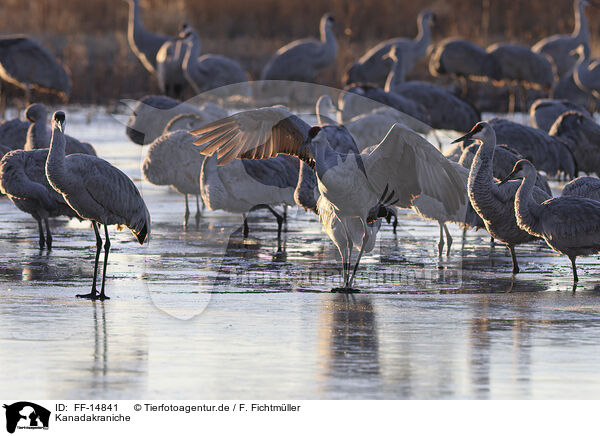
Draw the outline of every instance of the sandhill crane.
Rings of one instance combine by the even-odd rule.
[[[183,72],[186,79],[197,94],[219,87],[236,83],[245,82],[248,80],[248,76],[239,63],[224,56],[209,54],[204,55],[200,57],[200,44],[197,32],[188,25],[180,33],[180,38],[183,38],[185,45],[185,54],[182,65]]]
[[[503,119],[498,118],[494,118],[488,121],[488,125],[494,129],[496,138],[498,143],[505,144],[515,151],[531,161],[539,170],[544,171],[551,176],[561,172],[571,178],[577,176],[577,163],[570,148],[564,141],[541,130]]]
[[[442,129],[453,130],[461,132],[466,132],[470,130],[474,124],[481,120],[481,114],[474,106],[442,88],[427,82],[412,81],[400,83],[395,83],[392,78],[386,84],[386,91],[392,92],[415,101],[425,108],[429,116],[429,124],[435,129]],[[394,66],[390,74],[393,74]]]
[[[429,125],[430,119],[429,115],[425,107],[418,102],[398,94],[392,92],[388,92],[381,88],[375,88],[369,85],[353,85],[345,89],[346,92],[340,95],[342,101],[341,108],[342,112],[346,112],[346,107],[353,104],[353,94],[360,96],[359,103],[361,107],[362,113],[379,108],[382,104],[402,112],[420,121]]]
[[[171,97],[180,99],[187,86],[187,81],[183,71],[183,63],[187,48],[187,44],[179,37],[165,42],[160,48],[156,55],[156,74],[160,90],[164,94]],[[185,23],[180,26],[180,31],[188,27]]]
[[[199,203],[200,187],[199,182],[200,172],[204,158],[193,144],[195,137],[182,130],[177,130],[158,137],[149,147],[145,158],[142,164],[142,174],[147,181],[155,185],[168,185],[185,196],[185,206],[184,225],[187,226],[190,213],[188,201],[188,195],[194,195],[196,199],[196,225],[198,225],[201,213]]]
[[[31,102],[31,90],[35,89],[44,92],[58,95],[64,101],[68,100],[71,88],[71,79],[63,67],[47,50],[34,40],[23,36],[14,37],[0,37],[0,79],[12,84],[24,90],[27,103]]]
[[[384,124],[385,130],[384,135],[379,136],[379,140],[374,142],[365,141],[365,144],[374,144],[379,142],[387,133],[392,125],[397,122],[402,124],[410,128],[419,133],[426,135],[431,132],[431,127],[426,123],[417,119],[402,111],[367,97],[362,87],[351,87],[352,92],[344,92],[339,95],[338,100],[338,107],[324,99],[320,107],[322,114],[336,114],[339,123],[347,124],[357,122],[356,126],[353,130],[357,132],[363,128],[368,129],[375,127],[378,136],[380,131],[380,126]],[[410,104],[414,110],[414,104],[402,98],[402,104]],[[421,114],[423,109],[417,111]],[[367,136],[372,137],[366,133],[363,134]],[[335,117],[327,115],[332,119]],[[366,94],[370,95],[369,91]]]
[[[22,150],[13,150],[6,154],[0,162],[0,191],[6,195],[16,207],[32,216],[38,222],[39,236],[39,243],[40,251],[46,245],[49,251],[52,247],[52,235],[48,221],[48,217],[66,216],[72,218],[79,218],[76,212],[71,209],[62,196],[50,186],[45,173],[45,165],[48,153],[48,149],[26,151]],[[46,228],[46,237],[44,237],[43,224]]]
[[[493,167],[493,176],[500,180],[504,179],[512,170],[517,162],[524,157],[504,144],[497,144],[494,150]],[[474,158],[480,146],[479,142],[475,142],[464,148],[463,152],[458,163],[468,169],[470,169]],[[541,190],[545,192],[549,195],[553,195],[551,189],[546,179],[542,174],[538,173],[536,181],[536,186]]]
[[[0,143],[12,149],[22,149],[26,143],[28,130],[30,123],[29,121],[23,121],[17,118],[9,120],[6,120],[0,123]]]
[[[571,151],[578,165],[578,169],[587,173],[593,173],[600,174],[600,126],[591,118],[579,112],[571,111],[563,114],[559,117],[550,129],[550,134],[554,137],[568,144]]]
[[[501,80],[502,68],[497,59],[485,50],[473,42],[461,39],[449,38],[439,43],[433,51],[429,63],[429,71],[432,76],[452,75],[460,79],[462,87],[462,96],[465,97],[467,90],[467,79],[484,80]]]
[[[47,111],[45,106],[38,103],[27,106],[25,112],[25,116],[31,123],[28,129],[27,136],[27,140],[24,146],[24,150],[46,149],[49,147],[51,136],[47,128]],[[67,155],[76,153],[80,153],[92,155],[97,155],[94,149],[90,144],[81,142],[75,138],[65,135],[66,141],[66,145],[65,152]]]
[[[342,287],[333,288],[331,292],[352,292],[352,280],[350,273],[352,253],[355,248],[360,253],[368,253],[372,251],[375,246],[376,240],[376,236],[381,226],[381,221],[377,219],[366,224],[366,233],[361,221],[358,217],[339,216],[333,205],[324,196],[320,196],[317,203],[317,210],[324,230],[339,251],[342,263],[342,279],[343,283]]]
[[[598,105],[598,100],[590,93],[582,89],[576,84],[574,74],[574,66],[570,71],[563,76],[555,85],[551,93],[551,97],[554,99],[564,99],[585,107],[590,111],[594,110]]]
[[[585,115],[590,116],[589,112],[583,106],[565,99],[558,100],[552,99],[538,99],[531,104],[529,112],[529,122],[532,127],[540,129],[544,131],[549,132],[555,121],[564,113],[570,111],[577,111],[582,113]],[[514,167],[514,162],[511,168]]]
[[[585,49],[583,45],[579,45],[574,51],[577,57],[577,61],[573,70],[573,77],[577,86],[588,93],[592,93],[596,99],[600,98],[600,60],[596,59],[587,59],[585,56]]]
[[[262,108],[235,114],[191,132],[199,136],[196,142],[204,154],[217,153],[220,164],[225,164],[237,157],[245,159],[264,159],[281,153],[296,156],[314,168],[317,178],[320,195],[331,204],[340,220],[353,217],[359,218],[362,226],[362,243],[352,277],[344,285],[345,290],[350,290],[360,260],[369,240],[368,224],[376,220],[380,214],[381,207],[394,204],[401,207],[409,207],[416,196],[426,194],[440,200],[450,214],[458,209],[464,201],[464,186],[459,176],[451,165],[435,147],[413,131],[398,124],[394,125],[384,139],[368,153],[339,153],[329,146],[327,134],[318,127],[312,127],[283,108]],[[348,242],[353,237],[346,231]]]
[[[152,74],[156,74],[156,57],[159,50],[166,42],[173,41],[174,38],[150,32],[146,30],[142,21],[139,0],[126,0],[129,4],[128,37],[129,46],[146,69]]]
[[[343,123],[343,127],[349,132],[354,139],[359,153],[369,146],[379,143],[389,131],[392,125],[399,123],[420,133],[427,134],[431,129],[423,123],[395,109],[381,105],[382,107],[367,113],[353,117]],[[320,125],[322,126],[333,123],[342,123],[342,111],[335,107],[331,98],[329,95],[322,95],[318,100],[316,104],[316,114]],[[330,136],[328,139],[331,146],[339,152],[343,151],[338,145],[333,143],[333,139]],[[348,109],[349,104],[346,104],[344,109]]]
[[[313,39],[304,39],[295,41],[282,47],[276,52],[263,69],[260,80],[284,80],[310,82],[314,82],[320,72],[325,70],[334,64],[337,54],[337,42],[333,29],[335,21],[333,15],[328,13],[323,15],[320,21],[320,41]]]
[[[288,156],[280,156],[260,161],[248,161],[236,159],[222,166],[217,164],[217,155],[206,156],[202,165],[199,181],[201,194],[204,204],[211,210],[222,210],[232,213],[241,213],[243,218],[242,228],[244,237],[248,236],[249,230],[247,219],[247,214],[258,209],[268,209],[277,220],[278,228],[278,240],[280,240],[284,218],[272,208],[279,205],[288,206],[295,206],[294,192],[298,184],[299,164],[298,159]]]
[[[83,154],[76,154],[65,156],[66,141],[64,136],[65,116],[64,112],[54,112],[52,119],[52,136],[45,168],[47,178],[52,188],[59,192],[70,207],[82,218],[91,221],[96,237],[96,249],[93,284],[90,293],[77,295],[77,297],[103,300],[108,298],[105,293],[105,283],[110,241],[108,231],[108,225],[127,226],[141,245],[149,238],[151,225],[149,212],[134,183],[121,171],[106,161],[97,157]],[[98,229],[99,224],[104,225],[105,234],[103,273],[101,290],[99,294],[96,288],[97,268],[102,242]]]
[[[190,113],[197,114],[206,118],[207,122],[216,120],[227,116],[227,112],[214,103],[207,103],[200,107],[185,103],[166,96],[148,95],[137,101],[130,101],[131,113],[127,122],[126,133],[133,143],[140,145],[145,145],[151,143],[162,134],[165,127],[171,119],[180,114],[186,114]]]
[[[593,200],[600,201],[600,179],[588,176],[581,176],[571,181],[564,186],[560,197],[581,197],[588,198]]]
[[[522,178],[514,199],[514,205],[518,227],[535,237],[544,239],[548,246],[554,250],[569,257],[572,267],[574,284],[578,282],[576,267],[576,256],[595,254],[600,252],[600,202],[592,199],[579,197],[565,197],[551,198],[541,202],[533,194],[536,169],[528,160],[520,160],[505,180]]]
[[[515,245],[533,241],[537,238],[518,227],[515,216],[514,201],[515,192],[518,188],[518,182],[505,183],[501,185],[495,181],[493,174],[493,163],[496,146],[496,135],[492,126],[486,122],[478,122],[471,131],[453,142],[463,141],[467,139],[479,140],[481,144],[474,158],[471,166],[467,185],[469,198],[472,206],[484,222],[489,234],[495,239],[507,245],[511,254],[513,265],[513,274],[517,274],[519,270],[518,262],[515,253]],[[534,194],[536,201],[540,202],[550,197],[544,191],[534,188]]]
[[[501,77],[504,81],[512,84],[520,91],[521,97],[520,108],[526,108],[526,94],[521,88],[528,86],[537,86],[549,92],[554,80],[552,65],[546,56],[537,53],[531,50],[528,46],[516,44],[498,43],[488,47],[486,51],[497,60],[501,68]],[[516,92],[511,89],[511,103],[509,112],[514,112],[516,96]]]
[[[466,187],[469,174],[469,170],[458,163],[451,162],[451,164],[462,179],[465,189],[465,202],[453,213],[448,213],[442,202],[423,193],[413,200],[412,205],[412,209],[420,216],[426,219],[438,222],[440,230],[440,238],[438,244],[438,256],[442,256],[444,245],[444,232],[446,236],[447,255],[449,255],[453,239],[452,238],[447,227],[446,223],[453,222],[462,225],[465,229],[468,227],[484,227],[484,224],[480,217],[476,214],[471,205],[467,196]]]
[[[549,56],[553,60],[558,77],[561,78],[568,73],[575,63],[575,59],[570,52],[582,43],[584,45],[587,57],[590,51],[589,44],[590,35],[587,21],[584,12],[584,7],[593,4],[590,0],[574,0],[575,27],[571,35],[553,35],[545,38],[536,43],[532,48],[532,51]]]
[[[426,10],[421,12],[417,19],[418,29],[418,33],[415,39],[404,38],[406,37],[392,39],[381,42],[370,49],[355,63],[348,69],[344,76],[344,80],[345,84],[367,83],[379,87],[384,87],[388,75],[392,64],[391,60],[386,57],[392,47],[397,47],[401,74],[404,77],[420,59],[424,57],[431,42],[431,28],[434,24],[435,20],[435,13]]]

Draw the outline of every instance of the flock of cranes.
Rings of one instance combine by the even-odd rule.
[[[502,43],[483,48],[463,39],[446,39],[432,48],[432,31],[436,16],[428,10],[419,14],[416,38],[395,38],[377,44],[349,67],[342,79],[347,88],[336,96],[324,94],[315,103],[316,125],[284,106],[256,107],[233,113],[210,101],[200,106],[179,101],[188,88],[197,93],[250,79],[240,63],[217,54],[202,54],[199,32],[183,23],[176,38],[155,34],[143,27],[139,0],[129,0],[128,38],[132,50],[146,69],[157,78],[162,95],[150,95],[132,103],[126,133],[133,143],[146,146],[142,174],[150,184],[170,186],[185,196],[185,226],[190,218],[189,195],[195,199],[197,225],[204,207],[243,215],[239,233],[248,237],[247,213],[267,208],[277,221],[279,241],[288,207],[298,206],[317,214],[325,232],[338,249],[342,263],[342,286],[333,290],[352,293],[361,257],[373,249],[383,220],[397,224],[397,208],[412,208],[419,216],[439,223],[438,255],[451,252],[452,238],[446,223],[455,222],[466,228],[484,227],[493,239],[509,247],[515,274],[520,273],[515,246],[542,239],[549,247],[571,259],[574,283],[578,281],[575,257],[600,252],[600,180],[577,175],[600,173],[600,127],[592,116],[595,107],[587,103],[600,97],[600,62],[590,59],[589,31],[583,8],[592,2],[575,0],[575,29],[572,35],[554,35],[532,46]],[[98,156],[93,146],[65,134],[66,116],[62,111],[55,112],[48,127],[47,107],[37,102],[26,107],[25,121],[17,119],[0,123],[0,192],[38,222],[40,249],[52,249],[51,217],[62,216],[90,221],[96,238],[92,291],[77,297],[106,300],[105,285],[110,243],[108,225],[127,226],[141,245],[149,239],[152,219],[135,184],[120,170]],[[429,82],[406,81],[407,74],[429,51],[431,75],[456,75],[466,87],[470,79],[510,82],[514,87],[535,86],[547,91],[578,89],[561,99],[540,99],[530,106],[530,126],[499,118],[483,120],[479,109],[461,95]],[[260,79],[314,82],[334,64],[338,52],[334,16],[325,13],[320,22],[320,39],[303,39],[282,46],[265,65]],[[29,101],[32,86],[68,95],[71,83],[63,68],[36,42],[24,37],[0,38],[0,78],[24,87]],[[441,130],[456,131],[456,147],[442,151],[424,138]],[[574,179],[564,187],[561,197],[555,199],[545,177]],[[98,291],[97,280],[100,254],[103,247],[100,226],[105,228],[102,282]]]

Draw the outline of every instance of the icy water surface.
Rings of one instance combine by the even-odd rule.
[[[150,246],[139,247],[129,232],[111,229],[112,245],[107,286],[108,301],[94,303],[73,297],[90,289],[95,241],[90,224],[54,219],[54,248],[50,254],[37,250],[37,226],[33,219],[16,209],[6,198],[0,198],[0,365],[0,390],[4,397],[38,399],[186,398],[211,399],[258,398],[330,399],[533,398],[597,398],[600,391],[600,313],[599,262],[596,256],[579,260],[580,285],[572,292],[570,263],[540,243],[517,248],[522,272],[512,281],[510,257],[504,247],[491,248],[485,231],[469,232],[463,243],[459,227],[451,226],[454,243],[450,257],[437,258],[438,224],[421,220],[410,211],[402,211],[397,238],[385,224],[374,252],[364,258],[357,283],[363,293],[348,297],[328,292],[339,283],[337,253],[313,216],[290,209],[287,229],[278,248],[275,221],[268,213],[258,212],[250,220],[250,238],[244,241],[232,234],[240,226],[240,217],[206,210],[198,225],[183,229],[183,196],[141,181],[139,164],[146,149],[128,142],[122,125],[99,109],[91,113],[71,110],[66,132],[94,144],[100,155],[128,173],[140,187],[153,218]]]

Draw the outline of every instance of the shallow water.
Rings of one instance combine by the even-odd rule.
[[[93,111],[70,110],[67,133],[94,144],[100,155],[125,171],[138,184],[153,217],[151,244],[139,247],[130,233],[111,230],[112,248],[108,270],[107,293],[112,299],[103,303],[78,300],[73,295],[90,290],[95,238],[89,224],[61,219],[53,220],[54,248],[50,254],[37,250],[37,224],[4,198],[0,198],[0,347],[0,391],[13,398],[69,398],[73,399],[136,398],[308,398],[312,399],[403,398],[598,398],[600,361],[600,288],[596,273],[599,269],[598,256],[579,259],[580,285],[572,292],[570,263],[540,243],[517,247],[522,273],[512,280],[510,256],[503,246],[490,247],[485,231],[469,232],[463,242],[458,226],[450,226],[454,241],[450,257],[437,258],[438,224],[421,220],[410,211],[402,211],[397,238],[384,224],[375,251],[363,259],[356,284],[363,292],[348,297],[328,291],[339,284],[337,253],[313,216],[297,210],[289,210],[287,229],[278,248],[275,221],[268,213],[257,212],[250,219],[250,238],[245,241],[232,234],[240,226],[240,216],[205,210],[199,224],[183,229],[183,196],[141,181],[139,166],[145,150],[129,142],[119,121],[97,109]]]

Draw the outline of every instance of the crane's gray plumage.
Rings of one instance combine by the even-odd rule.
[[[239,63],[224,56],[209,54],[200,56],[200,40],[196,31],[189,26],[180,31],[180,36],[183,40],[185,44],[185,54],[182,67],[185,78],[197,94],[199,94],[208,90],[236,83],[245,82],[248,80],[248,76]]]
[[[600,60],[596,59],[591,59],[585,58],[585,50],[583,45],[580,45],[575,51],[577,59],[573,72],[573,77],[577,86],[584,91],[592,94],[596,99],[600,98]]]
[[[174,39],[166,36],[150,32],[146,30],[142,21],[139,0],[126,0],[129,4],[128,37],[129,46],[146,69],[152,74],[156,74],[156,57],[159,50],[165,43]]]
[[[565,99],[585,107],[591,111],[593,107],[597,107],[598,100],[590,93],[580,88],[575,81],[574,73],[574,69],[572,69],[562,77],[560,79],[555,85],[553,91],[552,89],[551,97],[555,99]]]
[[[399,64],[399,73],[404,77],[420,59],[424,57],[431,42],[431,28],[434,24],[435,16],[431,11],[422,11],[417,18],[418,33],[415,39],[402,37],[383,41],[371,48],[356,62],[346,72],[343,79],[345,84],[366,83],[383,88],[392,65],[392,60],[386,57],[392,47],[396,47]]]
[[[12,149],[23,149],[27,139],[27,134],[30,123],[29,121],[23,121],[17,118],[13,119],[0,122],[0,143]]]
[[[549,132],[555,121],[564,113],[570,111],[577,111],[582,113],[585,115],[590,116],[589,112],[583,106],[565,99],[558,100],[550,99],[538,99],[532,103],[529,112],[529,122],[532,127],[540,129],[544,131]],[[515,166],[514,165],[514,162],[510,169]]]
[[[203,113],[199,114],[193,113],[184,113],[175,116],[168,122],[163,131],[162,135],[179,130],[184,130],[189,131],[202,126],[214,120],[211,116],[206,117]]]
[[[388,82],[390,86],[387,90],[412,100],[423,106],[429,115],[429,124],[435,129],[445,129],[466,132],[470,130],[481,118],[480,112],[470,103],[435,85],[425,82],[410,81],[408,82],[393,84]]]
[[[17,208],[29,214],[38,222],[39,236],[39,246],[41,250],[46,244],[50,251],[52,245],[52,236],[48,221],[48,217],[66,216],[72,218],[79,218],[76,212],[71,209],[61,195],[50,186],[45,174],[45,165],[49,149],[27,151],[23,150],[13,150],[4,155],[0,163],[0,191],[8,197]],[[43,223],[46,228],[46,238],[43,231]]]
[[[336,150],[342,152],[342,149],[352,142],[357,148],[357,154],[369,146],[380,142],[385,136],[394,123],[413,119],[398,111],[393,109],[386,110],[382,108],[353,118],[343,124],[343,129],[338,130],[340,142],[333,137],[328,137],[331,147]],[[318,100],[315,108],[318,122],[321,127],[327,126],[326,131],[333,133],[336,132],[329,126],[339,124],[341,118],[333,113],[336,109],[330,96],[328,95],[322,95]],[[346,142],[345,137],[348,132],[352,139]],[[400,118],[404,115],[404,119]]]
[[[294,194],[298,184],[299,168],[299,159],[289,156],[279,156],[259,161],[250,161],[235,159],[222,166],[218,165],[218,159],[216,155],[206,156],[202,165],[199,181],[201,194],[205,205],[211,210],[223,210],[233,213],[241,213],[243,220],[243,235],[247,236],[249,231],[247,221],[247,214],[255,210],[263,208],[268,209],[276,218],[278,225],[278,240],[281,235],[283,217],[271,207],[281,205],[285,207],[296,205]]]
[[[25,90],[27,102],[30,102],[30,89],[36,89],[43,92],[56,94],[66,101],[69,96],[71,88],[71,81],[69,76],[62,66],[47,50],[34,40],[22,36],[12,37],[0,37],[0,79],[10,83]]]
[[[179,37],[175,39],[167,41],[162,45],[156,55],[156,74],[160,90],[165,95],[179,99],[187,86],[187,81],[183,71],[183,63],[187,48],[187,44]],[[183,24],[180,28],[180,30],[187,28],[187,24]]]
[[[199,177],[204,157],[193,143],[195,137],[186,131],[177,130],[172,132],[166,133],[156,139],[149,147],[145,158],[142,164],[142,173],[145,179],[152,184],[162,186],[167,185],[185,196],[185,225],[187,225],[189,214],[188,194],[196,196],[197,210],[195,215],[197,225],[200,218],[200,211],[198,197],[200,193]]]
[[[513,274],[519,273],[519,268],[514,249],[515,245],[532,241],[537,238],[518,227],[515,216],[514,197],[519,184],[515,182],[500,184],[494,179],[493,170],[494,155],[496,148],[496,135],[492,126],[485,122],[480,122],[467,134],[454,142],[469,139],[479,140],[481,144],[474,158],[471,166],[467,185],[470,202],[474,209],[484,222],[489,234],[494,238],[507,245],[510,250],[513,263]],[[537,201],[542,201],[549,198],[548,194],[534,187],[534,195]]]
[[[524,157],[504,144],[497,144],[494,150],[493,165],[493,177],[502,180],[511,172],[517,162]],[[474,142],[464,148],[463,152],[459,160],[460,165],[470,170],[474,158],[480,146],[479,142]],[[536,180],[536,186],[549,195],[552,195],[551,189],[546,179],[542,174],[538,173]]]
[[[544,88],[549,90],[554,81],[552,65],[550,61],[545,56],[532,51],[528,46],[516,44],[498,43],[488,47],[486,51],[496,59],[501,68],[501,78],[505,80],[520,82],[522,84],[537,84]]]
[[[600,201],[600,179],[588,176],[581,176],[571,181],[564,186],[560,197],[581,197],[588,198],[593,200]]]
[[[565,197],[551,198],[541,202],[535,196],[534,192],[535,167],[526,160],[520,160],[506,179],[517,178],[522,178],[515,196],[514,205],[518,227],[535,237],[544,239],[548,246],[558,252],[568,256],[572,264],[574,283],[578,281],[575,262],[577,256],[593,254],[600,252],[600,202],[588,198],[576,197]]]
[[[593,173],[600,174],[600,126],[591,118],[579,112],[571,111],[563,114],[559,117],[550,129],[550,134],[554,137],[568,144],[577,163],[578,169],[587,173]]]
[[[48,123],[47,110],[45,106],[39,103],[35,103],[27,107],[25,111],[25,116],[31,123],[28,129],[26,142],[24,148],[25,150],[46,149],[50,146],[51,134],[47,127]],[[81,153],[91,155],[97,155],[94,149],[89,143],[84,143],[68,135],[65,135],[66,141],[65,151],[67,155],[77,153]]]
[[[379,108],[383,105],[390,107],[406,114],[420,121],[429,125],[430,121],[430,117],[425,107],[418,102],[398,94],[392,92],[388,92],[381,88],[375,88],[369,85],[353,85],[345,89],[346,92],[339,97],[344,101],[340,104],[343,112],[347,106],[353,104],[348,100],[352,100],[354,94],[364,98],[359,101],[361,106],[367,111]],[[372,104],[368,106],[364,104],[365,98],[372,100]]]
[[[161,135],[166,125],[176,116],[180,114],[197,114],[203,117],[208,121],[213,121],[225,117],[227,112],[214,103],[207,103],[201,107],[182,102],[166,96],[149,95],[144,97],[140,101],[131,101],[131,113],[127,122],[126,133],[133,143],[140,145],[145,145],[150,143]]]
[[[261,80],[284,80],[310,82],[314,82],[320,72],[325,70],[334,64],[337,54],[337,41],[333,30],[334,20],[332,14],[323,14],[320,23],[320,41],[313,39],[304,39],[295,41],[280,48],[273,56],[262,70]]]
[[[354,270],[354,276],[370,234],[368,224],[377,219],[382,206],[394,204],[403,207],[409,207],[416,196],[426,194],[441,200],[449,213],[457,210],[464,201],[464,186],[459,176],[449,162],[429,143],[413,131],[398,124],[394,125],[382,142],[363,154],[337,152],[329,145],[327,133],[318,127],[312,127],[283,108],[262,108],[236,114],[193,131],[192,134],[200,135],[196,143],[204,154],[216,153],[220,164],[225,164],[237,158],[250,159],[263,159],[275,156],[281,153],[296,156],[314,168],[317,178],[320,195],[332,205],[339,219],[357,217],[361,220],[363,241]],[[351,287],[353,278],[343,284],[345,288]],[[347,235],[347,241],[353,240],[351,235]]]
[[[499,80],[501,79],[502,68],[498,61],[484,49],[473,42],[461,39],[449,38],[440,42],[433,51],[429,63],[429,71],[434,76],[440,76],[448,74],[466,78],[481,78]]]
[[[571,150],[565,142],[556,137],[550,135],[544,131],[507,120],[498,118],[495,118],[488,121],[489,125],[494,129],[496,137],[498,143],[506,144],[511,148],[533,163],[539,170],[544,171],[551,176],[561,172],[572,178],[577,176],[577,164]]]
[[[590,35],[587,21],[584,12],[584,7],[592,3],[587,0],[574,0],[575,27],[571,35],[553,35],[545,38],[536,43],[532,48],[532,51],[549,56],[554,62],[557,75],[561,78],[570,71],[575,63],[575,59],[570,52],[582,43],[585,47],[587,57],[590,51],[589,44]]]
[[[142,197],[131,179],[121,171],[106,161],[95,156],[80,154],[65,155],[66,142],[64,134],[65,113],[56,111],[52,119],[52,137],[45,168],[47,178],[52,188],[59,192],[70,207],[82,218],[91,221],[96,235],[96,253],[94,269],[94,279],[91,292],[80,297],[94,299],[107,299],[104,289],[110,241],[108,235],[108,226],[116,224],[118,227],[127,226],[141,245],[148,240],[151,228],[150,215]],[[105,226],[105,254],[103,266],[103,275],[101,293],[97,293],[96,286],[97,266],[102,243],[98,230],[98,223]]]
[[[444,244],[444,232],[446,236],[447,255],[449,255],[452,243],[452,238],[447,227],[447,222],[453,222],[461,225],[465,228],[474,227],[484,227],[484,222],[473,209],[467,195],[467,182],[470,170],[457,163],[451,162],[454,168],[461,178],[464,184],[465,192],[465,198],[464,203],[453,213],[449,213],[444,207],[442,202],[432,197],[423,194],[414,199],[412,203],[412,209],[420,216],[426,219],[438,222],[440,229],[440,237],[438,245],[438,256],[442,255]]]

